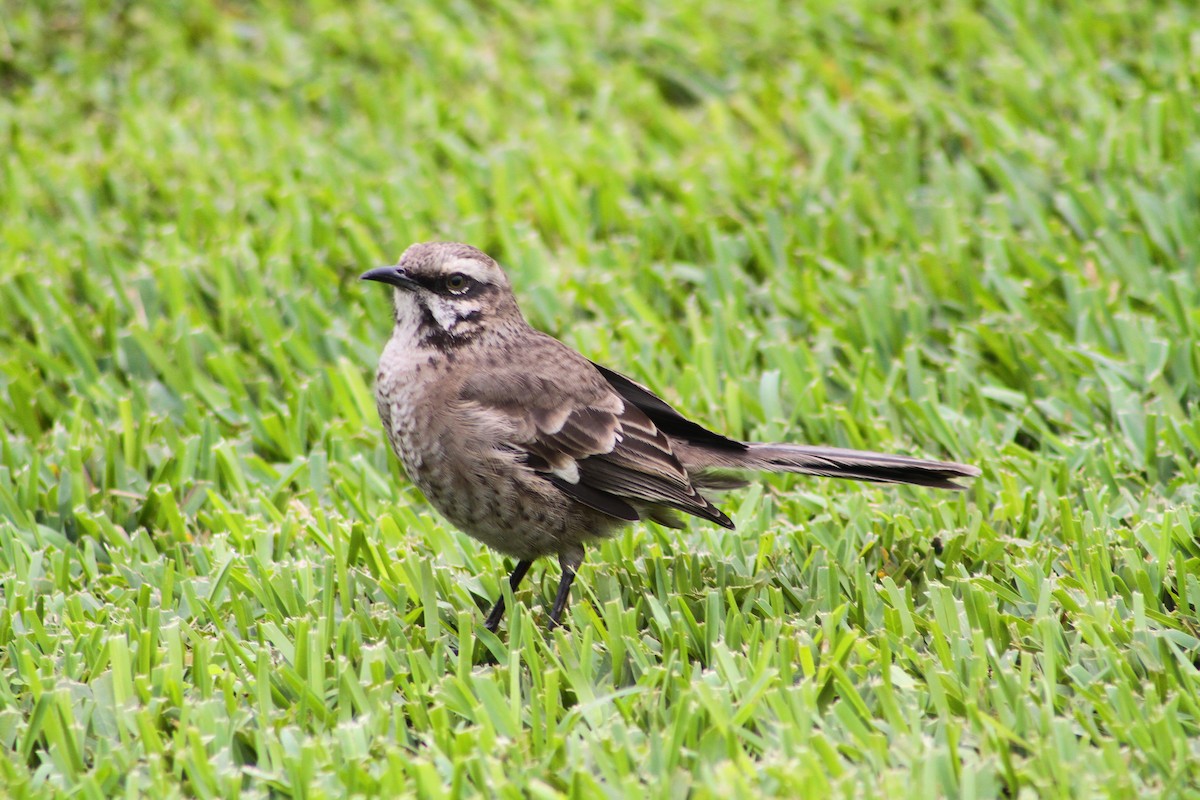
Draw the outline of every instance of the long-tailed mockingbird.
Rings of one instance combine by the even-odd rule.
[[[733,529],[732,521],[701,492],[740,484],[728,470],[766,470],[960,490],[954,479],[976,477],[980,470],[970,465],[819,446],[742,442],[717,434],[688,419],[639,383],[591,361],[550,336],[532,328],[522,316],[505,273],[491,257],[467,244],[434,242],[409,246],[396,265],[369,270],[361,278],[394,286],[394,331],[381,357],[376,384],[376,403],[387,437],[409,476],[435,508],[465,533],[518,560],[509,581],[514,592],[536,558],[556,554],[563,572],[550,616],[552,627],[560,620],[587,543],[612,535],[623,525],[643,519],[681,528],[680,511]],[[501,595],[484,624],[495,631],[506,609]]]

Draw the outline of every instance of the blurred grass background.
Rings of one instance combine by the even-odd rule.
[[[9,797],[678,796],[1016,797],[1185,796],[1200,791],[1200,543],[1197,539],[1200,177],[1200,10],[1186,2],[978,2],[642,3],[16,2],[0,14],[0,750],[0,786]],[[775,476],[726,498],[736,535],[700,523],[681,533],[640,525],[589,553],[566,630],[543,631],[558,568],[536,569],[499,638],[479,627],[506,574],[504,560],[446,526],[403,479],[380,434],[369,383],[390,324],[386,293],[358,285],[357,274],[431,237],[471,242],[507,265],[529,319],[596,359],[643,380],[691,415],[731,434],[955,457],[985,469],[965,496]]]

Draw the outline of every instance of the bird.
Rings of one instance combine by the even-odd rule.
[[[744,485],[741,471],[785,472],[953,490],[966,488],[955,480],[978,477],[980,470],[972,465],[847,449],[799,444],[746,442],[717,433],[686,417],[644,385],[588,358],[525,321],[506,271],[488,254],[468,244],[436,241],[410,245],[395,264],[371,269],[360,278],[393,287],[393,331],[380,357],[374,395],[384,431],[408,478],[445,518],[464,533],[516,561],[508,582],[514,595],[536,559],[556,556],[562,572],[548,620],[550,629],[559,626],[586,547],[641,519],[678,529],[685,513],[733,530],[733,521],[714,504],[708,493]],[[496,632],[506,610],[502,593],[483,624]]]

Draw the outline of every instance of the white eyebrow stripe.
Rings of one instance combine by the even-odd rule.
[[[476,259],[464,258],[459,258],[449,262],[445,266],[446,274],[461,273],[479,282],[493,283],[489,266]]]

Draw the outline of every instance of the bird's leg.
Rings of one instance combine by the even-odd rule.
[[[579,547],[559,553],[559,558],[562,574],[553,606],[551,611],[549,628],[553,629],[561,624],[561,617],[568,603],[570,589],[576,576],[577,571],[582,562],[583,556],[583,547]]]
[[[505,613],[505,596],[501,593],[492,608],[484,624],[485,628],[492,632],[496,631]],[[511,591],[514,595],[523,579],[532,565],[532,560],[519,560],[509,578],[509,583]]]
[[[576,575],[576,571],[569,568],[564,568],[550,616],[550,621],[549,628],[554,629],[560,625],[561,616],[568,603],[570,588]]]

